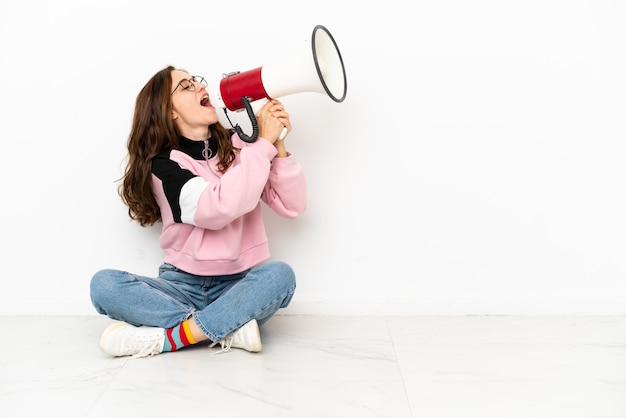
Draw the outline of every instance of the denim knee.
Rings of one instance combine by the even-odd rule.
[[[282,261],[272,261],[266,265],[273,272],[272,276],[277,282],[276,286],[287,291],[289,293],[293,293],[296,286],[296,280],[295,273],[292,267],[288,264]]]
[[[113,295],[117,291],[116,286],[117,282],[114,278],[122,272],[110,269],[104,269],[96,272],[92,277],[90,284],[90,295],[92,304],[99,313],[106,314],[106,312],[102,305],[102,304],[107,298],[107,296]]]

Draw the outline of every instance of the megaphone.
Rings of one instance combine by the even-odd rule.
[[[324,94],[336,102],[341,102],[345,99],[347,91],[347,81],[345,68],[341,54],[333,37],[323,25],[318,25],[313,29],[310,41],[310,49],[305,49],[295,54],[288,60],[242,72],[237,71],[226,74],[210,90],[212,104],[216,107],[223,108],[228,119],[227,110],[234,111],[246,110],[251,122],[253,130],[252,135],[246,135],[238,124],[234,128],[242,140],[250,143],[256,141],[258,134],[258,130],[255,113],[250,103],[265,99],[273,99],[301,92],[314,92]],[[286,127],[281,134],[281,140],[286,133]]]

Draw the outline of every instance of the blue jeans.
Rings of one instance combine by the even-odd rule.
[[[286,307],[292,299],[295,289],[295,275],[291,267],[284,262],[272,261],[236,274],[220,276],[198,276],[184,272],[167,263],[160,265],[158,278],[145,277],[118,270],[107,269],[99,271],[92,278],[90,287],[91,299],[96,311],[113,319],[122,321],[138,326],[142,325],[166,328],[171,328],[192,317],[204,334],[212,341],[218,341],[254,318],[262,325],[281,308]]]

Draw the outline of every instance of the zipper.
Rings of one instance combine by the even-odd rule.
[[[210,165],[209,160],[213,155],[212,156],[212,151],[209,147],[209,140],[207,139],[205,140],[204,141],[204,149],[202,153],[203,156],[206,162],[208,167],[210,168]]]

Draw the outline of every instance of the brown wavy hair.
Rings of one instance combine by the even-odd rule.
[[[118,192],[124,203],[129,208],[128,213],[131,219],[138,222],[142,226],[150,226],[162,220],[160,210],[151,188],[151,171],[152,159],[159,154],[169,150],[179,148],[179,139],[180,135],[171,116],[172,111],[171,96],[172,83],[171,74],[176,68],[172,66],[168,66],[155,74],[146,84],[137,96],[130,134],[127,143],[128,152],[126,166],[119,187]],[[234,160],[236,150],[231,141],[232,130],[228,130],[218,122],[210,126],[211,136],[218,140],[219,147],[217,155],[219,172],[225,172]]]

